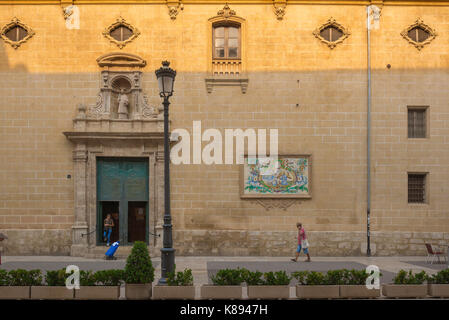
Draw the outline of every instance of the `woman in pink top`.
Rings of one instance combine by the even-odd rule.
[[[295,257],[294,259],[291,259],[291,261],[297,262],[300,252],[301,252],[301,248],[303,248],[303,253],[307,255],[307,260],[305,260],[305,262],[309,262],[311,261],[310,256],[308,251],[308,247],[303,247],[303,241],[307,239],[305,231],[303,227],[302,228],[302,223],[298,222],[296,225],[298,229],[298,244],[296,252]]]

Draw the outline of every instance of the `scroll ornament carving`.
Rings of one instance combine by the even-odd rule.
[[[285,211],[290,207],[295,204],[300,204],[302,200],[294,199],[255,199],[257,200],[252,200],[251,203],[255,203],[260,205],[262,206],[268,211],[271,209],[277,209],[277,208],[281,209]]]
[[[274,8],[274,12],[278,20],[283,20],[283,18],[286,12],[286,2],[279,2],[275,0],[274,0],[273,4]]]
[[[223,8],[217,12],[217,15],[222,17],[224,18],[228,18],[236,15],[236,12],[234,10],[230,9],[229,4],[228,6],[227,2]]]
[[[169,11],[169,15],[172,20],[176,20],[176,18],[180,11],[184,9],[184,7],[181,1],[181,0],[177,1],[179,2],[171,2],[167,1],[167,6]]]

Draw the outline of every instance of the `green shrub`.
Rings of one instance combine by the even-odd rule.
[[[134,244],[130,255],[128,256],[124,272],[125,272],[125,279],[126,283],[133,284],[143,284],[152,283],[154,280],[154,270],[151,259],[149,255],[147,247],[145,243],[141,241],[136,241]]]
[[[408,273],[404,270],[400,270],[393,280],[394,284],[423,284],[428,278],[428,277],[425,271],[418,273],[413,274],[411,269]]]
[[[119,286],[124,279],[124,271],[120,269],[111,269],[109,270],[102,270],[98,271],[94,274],[95,284],[95,285],[100,286]]]
[[[344,269],[343,272],[343,280],[341,284],[346,285],[366,285],[366,280],[369,276],[369,274],[365,271],[367,270],[356,270],[354,269],[350,270]]]
[[[71,275],[66,273],[66,269],[62,269],[58,270],[51,270],[46,272],[45,281],[46,285],[49,286],[65,286],[66,284],[66,279]]]
[[[246,269],[241,269],[242,271],[242,281],[247,283],[245,284],[253,286],[256,285],[262,285],[264,284],[264,280],[262,279],[263,273],[259,271],[255,271],[253,272]]]
[[[9,285],[12,286],[38,286],[42,284],[42,277],[41,270],[32,270],[28,271],[23,269],[15,269],[17,270],[13,270],[9,271]]]
[[[330,270],[325,274],[321,272],[313,271],[301,271],[293,272],[292,275],[297,280],[300,285],[336,285],[343,284],[344,280],[344,270]]]
[[[192,270],[190,269],[185,269],[184,271],[175,273],[176,268],[176,264],[175,266],[175,270],[172,272],[167,273],[167,284],[170,286],[192,286],[193,284],[193,279]]]
[[[238,268],[236,269],[223,269],[218,271],[216,275],[211,277],[211,279],[214,285],[240,285],[243,281],[243,270]]]
[[[280,271],[276,272],[268,272],[264,273],[264,277],[265,281],[264,280],[264,285],[289,285],[290,281],[291,281],[291,277],[287,275],[288,274],[284,271]]]
[[[428,281],[429,283],[438,284],[449,284],[449,269],[444,269],[433,275],[428,277]]]
[[[96,282],[96,280],[92,271],[88,271],[80,270],[80,286],[95,286]]]
[[[11,279],[10,281],[10,277],[8,271],[4,270],[5,269],[0,269],[0,286],[9,286]]]

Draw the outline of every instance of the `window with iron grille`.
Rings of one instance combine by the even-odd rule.
[[[426,115],[426,108],[408,108],[408,138],[426,138],[427,134]]]
[[[408,203],[426,203],[427,199],[426,198],[426,174],[410,173],[408,175]]]

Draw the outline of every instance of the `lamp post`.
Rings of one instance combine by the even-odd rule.
[[[169,61],[162,61],[162,67],[155,71],[158,82],[160,95],[163,99],[164,113],[164,204],[165,208],[163,230],[163,247],[161,250],[161,276],[158,285],[167,285],[167,273],[174,271],[175,249],[173,249],[172,230],[170,204],[170,185],[169,168],[170,162],[169,137],[168,133],[169,127],[169,98],[173,93],[173,87],[176,71],[170,68],[169,69]]]

